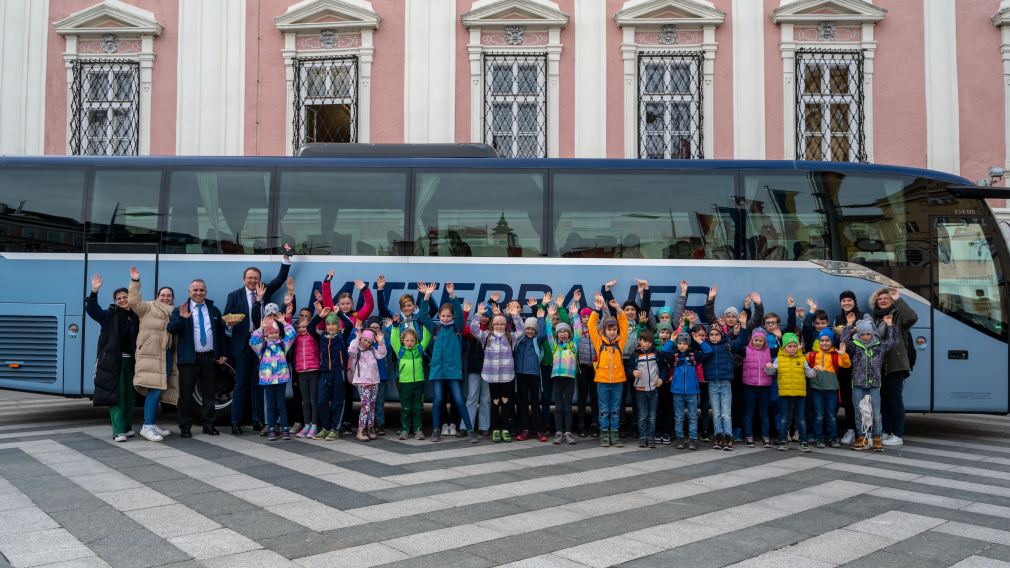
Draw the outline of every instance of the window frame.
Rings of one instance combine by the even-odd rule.
[[[117,241],[96,241],[91,239],[92,227],[93,202],[95,195],[95,183],[99,173],[106,172],[143,171],[160,173],[157,191],[157,222],[155,232],[156,237],[153,242],[144,244],[156,244],[159,248],[162,246],[167,223],[168,204],[167,200],[169,171],[173,168],[154,165],[130,164],[113,166],[88,166],[88,172],[84,205],[84,211],[82,235],[83,242],[88,244],[116,242]]]
[[[866,94],[864,89],[865,65],[865,49],[818,49],[803,48],[796,50],[794,62],[795,118],[795,155],[797,160],[806,160],[806,141],[819,136],[821,151],[819,161],[835,161],[832,156],[832,141],[836,138],[844,138],[850,145],[846,162],[867,162],[866,133]],[[850,104],[847,114],[850,126],[848,131],[831,131],[832,116],[831,107],[837,104]],[[849,70],[848,83],[850,92],[842,94],[831,93],[831,70],[844,67]],[[805,93],[807,69],[815,65],[821,72],[820,93]],[[821,107],[820,131],[808,131],[806,127],[806,109],[809,105]]]
[[[642,159],[704,159],[704,50],[659,51],[640,51],[636,53],[637,105],[638,126],[637,135],[637,158]],[[675,65],[686,64],[689,75],[687,83],[690,87],[690,92],[646,92],[648,76],[645,72],[650,64],[655,65],[657,61],[661,62],[663,74],[663,85],[673,84],[671,68]],[[687,105],[687,131],[661,130],[648,130],[646,120],[646,110],[650,104],[663,104],[664,124],[671,125],[673,115],[672,108],[678,105]],[[663,156],[659,158],[649,158],[647,136],[651,134],[662,133]],[[674,139],[686,139],[690,141],[690,149],[687,157],[674,156]]]
[[[89,199],[92,180],[92,167],[83,165],[79,166],[59,166],[7,164],[8,165],[0,165],[0,173],[21,172],[38,172],[42,173],[58,171],[67,172],[77,172],[81,174],[81,186],[78,194],[81,200],[78,212],[77,226],[73,228],[62,228],[58,229],[70,235],[70,253],[81,253],[85,251],[84,242],[87,214],[87,206]],[[5,231],[0,237],[24,239],[22,235],[25,227],[21,227],[16,231]],[[37,226],[34,240],[38,241],[38,229]],[[0,245],[0,252],[7,250],[4,246]],[[8,251],[12,252],[26,252],[24,251]]]
[[[483,142],[498,149],[494,142],[496,136],[507,136],[511,138],[511,155],[500,152],[503,158],[546,158],[548,154],[548,54],[544,52],[496,52],[486,51],[481,54],[482,79],[484,84],[483,95]],[[520,130],[520,109],[534,104],[537,123],[537,131]],[[499,92],[495,90],[495,75],[492,69],[510,67],[511,75],[510,92]],[[522,83],[520,69],[533,65],[536,72],[535,93],[521,92]],[[494,109],[510,106],[511,125],[509,130],[495,130]],[[522,146],[520,139],[528,140],[535,137],[537,154],[532,156],[520,154]]]
[[[361,63],[357,55],[328,55],[324,56],[296,56],[291,58],[294,76],[292,83],[293,111],[292,149],[295,156],[302,145],[316,142],[307,140],[308,107],[316,105],[346,105],[349,109],[349,130],[348,137],[350,143],[357,143],[359,132],[360,71]],[[323,94],[310,95],[308,75],[315,69],[323,70],[325,91]],[[351,83],[349,91],[345,94],[337,92],[335,75],[330,72],[348,68],[348,79]],[[329,92],[333,88],[332,96]]]
[[[134,60],[93,58],[74,60],[72,66],[72,78],[70,94],[70,154],[92,156],[136,156],[140,154],[140,134],[141,67],[139,62]],[[115,77],[125,71],[129,71],[133,98],[127,101],[120,101],[115,98],[118,83]],[[89,99],[93,76],[104,73],[109,82],[103,99]],[[91,136],[91,113],[105,110],[106,119],[104,136]],[[117,111],[126,111],[129,122],[127,136],[115,136]],[[104,153],[88,153],[92,146],[99,144],[103,147]],[[128,147],[126,153],[115,153],[116,148],[122,149],[124,138]]]

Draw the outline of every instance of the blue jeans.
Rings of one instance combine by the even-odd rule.
[[[619,410],[624,383],[596,383],[598,395],[599,419],[599,424],[601,431],[619,431]]]
[[[145,394],[144,411],[144,425],[153,425],[156,421],[158,405],[163,391],[156,389],[148,389],[146,396]],[[132,389],[133,388],[132,383],[128,387]],[[131,412],[131,419],[132,417],[132,410]]]
[[[250,400],[252,417],[253,422],[263,422],[264,414],[264,390],[259,384],[258,370],[259,366],[259,359],[248,346],[243,349],[241,356],[237,358],[235,367],[236,373],[233,395],[231,417],[232,424],[241,423],[245,409],[246,399]]]
[[[732,435],[732,420],[731,416],[732,408],[732,382],[728,380],[722,380],[718,381],[708,381],[709,400],[714,414],[714,433],[717,435],[728,436]]]
[[[684,419],[686,410],[688,423],[688,437],[692,440],[697,440],[698,436],[698,414],[699,394],[685,394],[673,393],[674,427],[674,433],[676,438],[680,439],[684,438]]]
[[[859,437],[863,435],[863,427],[861,414],[859,404],[866,395],[869,395],[871,399],[873,422],[871,429],[871,436],[880,436],[882,431],[880,388],[869,388],[853,386],[853,404],[855,408],[855,417],[856,433]]]
[[[266,425],[272,430],[278,422],[283,430],[289,429],[285,395],[287,384],[281,384],[263,385],[263,389],[265,396]]]
[[[813,433],[817,440],[828,442],[837,439],[838,392],[833,390],[824,390],[812,389],[808,391],[809,398],[811,398],[814,409],[814,414]],[[825,437],[825,424],[827,432]]]
[[[321,371],[319,380],[318,409],[321,429],[330,430],[339,428],[344,406],[344,380],[341,373],[330,371]]]
[[[755,408],[757,409],[761,423],[761,430],[762,438],[767,438],[769,435],[769,415],[768,411],[770,402],[771,386],[760,386],[744,385],[745,408],[743,422],[744,434],[746,438],[753,438],[753,424]]]
[[[463,423],[467,431],[472,430],[472,423],[468,414],[462,394],[461,383],[461,379],[432,380],[433,392],[433,423],[434,431],[438,431],[441,427],[441,413],[443,405],[444,388],[449,388],[453,403],[459,408]]]
[[[384,409],[387,392],[388,380],[386,381],[382,381],[378,384],[375,405],[375,427],[382,428],[385,424],[385,420]]]
[[[795,396],[780,396],[778,399],[779,413],[778,431],[780,440],[788,440],[788,429],[790,421],[790,413],[792,412],[798,432],[801,443],[807,443],[806,426],[805,397]]]
[[[650,441],[655,438],[656,428],[656,418],[658,402],[658,389],[654,389],[650,391],[636,391],[636,399],[638,418],[638,424],[639,440]]]
[[[467,377],[467,386],[466,407],[471,423],[477,422],[479,430],[486,431],[490,429],[490,401],[491,397],[489,384],[483,380],[480,373],[469,373]],[[461,420],[460,427],[464,425]]]

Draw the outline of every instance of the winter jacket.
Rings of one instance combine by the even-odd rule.
[[[162,390],[161,400],[174,405],[178,403],[179,388],[178,377],[178,369],[175,363],[172,337],[167,328],[174,306],[155,301],[145,302],[141,300],[141,282],[132,280],[129,286],[129,307],[139,318],[139,330],[137,338],[134,385],[138,392],[145,395],[148,389]]]
[[[734,377],[734,364],[731,343],[727,337],[723,336],[719,343],[713,344],[709,341],[701,343],[699,357],[703,365],[704,374],[706,381],[731,381]]]
[[[773,362],[773,358],[770,348],[756,349],[750,345],[744,348],[743,371],[743,384],[753,386],[771,386],[772,382],[771,377],[765,373],[766,364]]]
[[[890,333],[895,336],[896,344],[887,354],[884,359],[883,374],[889,374],[903,371],[908,372],[912,370],[913,348],[910,330],[918,322],[918,317],[904,299],[900,298],[893,302],[893,309],[882,311],[875,308],[878,295],[884,291],[883,289],[875,292],[870,296],[871,315],[879,333],[883,334],[883,316],[889,313],[893,314],[893,327]]]
[[[531,338],[527,336],[521,322],[517,322],[516,343],[514,350],[515,360],[515,373],[540,376],[540,363],[544,355],[542,345],[546,340],[545,322],[543,318],[538,318],[537,336]]]
[[[294,342],[296,331],[290,324],[284,324],[284,332],[282,338],[272,341],[266,338],[262,328],[257,328],[249,339],[250,346],[260,359],[259,370],[259,385],[276,385],[289,383],[291,377],[286,355]]]
[[[518,340],[507,330],[499,336],[493,331],[480,329],[481,314],[476,314],[472,320],[470,326],[471,333],[476,339],[483,351],[483,364],[480,372],[483,380],[489,383],[507,383],[513,381],[515,377],[515,361],[513,349]]]
[[[807,353],[807,359],[808,365],[812,368],[819,366],[823,369],[819,371],[815,371],[815,375],[810,384],[810,389],[821,390],[836,390],[839,388],[837,379],[838,373],[841,368],[851,368],[851,360],[849,355],[840,353],[833,347],[829,352],[813,351]],[[838,363],[837,369],[834,363],[836,359]]]
[[[611,384],[627,382],[623,358],[623,350],[628,338],[628,329],[629,325],[626,317],[620,310],[616,316],[619,331],[618,336],[613,340],[607,339],[604,330],[600,329],[599,313],[595,311],[590,315],[588,326],[592,343],[597,354],[597,359],[595,363],[595,382]]]
[[[700,386],[697,370],[699,362],[695,352],[689,350],[684,352],[676,351],[672,352],[672,359],[671,363],[672,373],[672,377],[670,389],[673,394],[688,395],[700,393]]]
[[[136,338],[139,331],[139,317],[129,309],[123,309],[113,304],[106,310],[101,309],[97,302],[97,294],[92,292],[86,301],[86,310],[89,316],[100,325],[101,331],[99,336],[95,369],[93,403],[97,406],[109,406],[117,404],[122,393],[119,392],[119,380],[124,356],[134,357],[136,346]]]
[[[318,331],[319,323],[323,320],[317,315],[310,320],[308,333],[318,341],[319,367],[320,371],[336,373],[343,378],[348,358],[346,344],[342,333],[331,335],[327,332]]]
[[[634,361],[635,369],[639,371],[640,376],[634,378],[634,389],[641,391],[651,391],[657,388],[653,386],[657,379],[666,382],[669,375],[671,356],[669,352],[661,351],[651,347],[649,350],[644,352],[639,349],[635,350],[636,358]]]
[[[843,331],[841,341],[850,347],[852,366],[852,386],[863,388],[880,388],[883,368],[886,354],[894,348],[898,342],[897,333],[893,326],[886,326],[885,337],[882,341],[875,335],[868,343],[863,343],[859,338],[854,336],[854,327],[846,327]]]
[[[767,375],[777,375],[778,389],[778,396],[806,397],[806,379],[814,377],[814,371],[808,364],[805,356],[799,350],[795,356],[790,356],[784,349],[779,352],[778,357],[774,360],[772,369],[764,369]]]
[[[340,295],[345,292],[353,294],[353,283],[347,283],[335,296],[331,296],[331,283],[328,277],[321,285],[322,306],[333,308],[340,317],[346,332],[352,329],[357,322],[364,322],[370,315],[374,307],[374,303],[370,289],[367,286],[360,291],[360,295],[363,300],[363,304],[362,309],[345,314],[335,307],[335,304]]]
[[[452,303],[454,319],[449,324],[444,324],[439,320],[434,320],[432,329],[433,339],[429,379],[434,381],[441,380],[462,380],[462,334],[465,323],[464,316],[459,299],[452,298]]]
[[[318,340],[307,332],[306,334],[296,336],[294,347],[294,353],[295,369],[297,373],[316,371],[320,370],[320,348]]]
[[[380,367],[385,365],[385,359],[387,352],[384,341],[377,341],[367,349],[361,350],[359,343],[360,338],[355,336],[348,348],[349,357],[348,376],[354,385],[372,385],[380,383]]]
[[[432,339],[431,332],[425,327],[421,328],[420,343],[409,349],[403,346],[400,337],[400,328],[394,325],[387,329],[391,346],[396,356],[398,380],[403,383],[415,383],[424,381],[424,352],[430,344]]]
[[[571,336],[569,340],[563,343],[556,339],[556,334],[550,321],[546,323],[548,340],[551,348],[552,357],[551,376],[575,378],[577,374],[579,362],[578,357],[579,346],[581,338],[581,322],[577,313],[571,320]]]

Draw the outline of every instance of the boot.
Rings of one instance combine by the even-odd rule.
[[[874,452],[879,452],[883,453],[884,449],[881,436],[873,436],[872,448]]]
[[[599,440],[600,438],[600,447],[611,447],[610,436],[610,430],[601,430]]]
[[[865,436],[859,435],[851,447],[851,449],[859,451],[865,450],[870,448],[870,444],[868,440]]]
[[[619,431],[611,431],[611,438],[610,442],[611,446],[621,448],[619,447],[623,447],[623,442],[621,439]]]

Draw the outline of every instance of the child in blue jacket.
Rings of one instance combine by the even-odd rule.
[[[732,383],[734,376],[734,362],[731,343],[718,325],[713,325],[708,332],[708,339],[701,344],[699,357],[703,365],[704,375],[707,382],[710,402],[714,415],[715,439],[713,449],[733,450],[732,419]]]
[[[671,391],[673,395],[674,415],[674,428],[677,441],[676,449],[685,449],[696,450],[698,439],[698,418],[697,414],[700,389],[697,369],[699,362],[695,352],[691,348],[691,337],[686,333],[682,333],[677,336],[676,347],[671,363],[672,372]],[[684,425],[685,411],[687,415],[689,440],[684,438]]]

